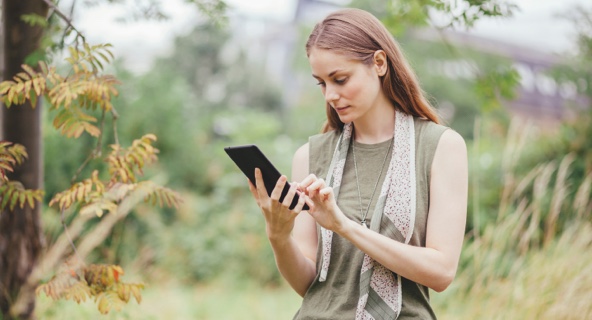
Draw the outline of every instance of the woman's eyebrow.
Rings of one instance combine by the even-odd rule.
[[[335,70],[328,74],[328,77],[331,77],[337,73],[338,72],[343,70],[339,69],[336,69],[338,70]],[[320,77],[314,74],[312,74],[313,77],[317,79],[320,79]]]

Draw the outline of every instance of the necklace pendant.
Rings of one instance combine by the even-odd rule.
[[[368,229],[367,222],[366,224],[366,219],[363,219],[361,222],[362,226],[366,228],[367,229]]]

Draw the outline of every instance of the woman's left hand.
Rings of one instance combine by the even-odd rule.
[[[323,179],[317,177],[313,174],[311,174],[300,183],[300,189],[304,191],[307,196],[315,203],[308,212],[320,225],[326,229],[339,233],[346,225],[349,219],[345,216],[337,205],[334,195],[333,188],[327,185]]]

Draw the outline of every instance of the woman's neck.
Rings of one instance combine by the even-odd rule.
[[[382,142],[392,138],[395,124],[395,109],[390,105],[383,105],[381,108],[377,106],[377,107],[370,110],[364,116],[354,120],[354,139],[358,142],[368,144],[373,144]]]

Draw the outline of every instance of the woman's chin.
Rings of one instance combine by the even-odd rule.
[[[354,119],[355,118],[350,115],[338,115],[339,118],[341,122],[345,124],[348,123],[352,122]]]

